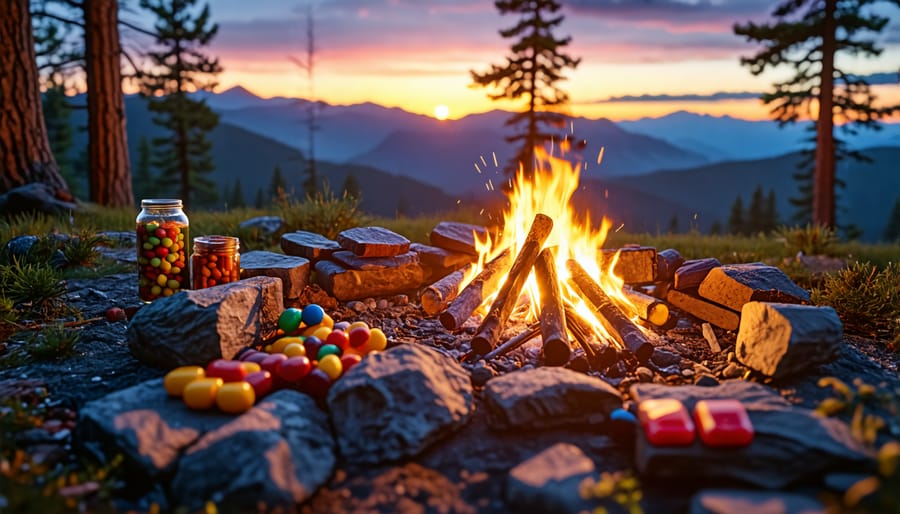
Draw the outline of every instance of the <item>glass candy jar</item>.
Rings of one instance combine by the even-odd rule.
[[[191,258],[192,289],[201,289],[227,283],[234,282],[240,279],[240,266],[239,239],[235,237],[213,235],[194,238],[193,251]]]
[[[186,249],[186,244],[190,240],[188,235],[189,221],[185,213],[180,199],[142,199],[141,210],[136,219],[137,242],[139,273],[139,298],[146,303],[163,296],[169,296],[180,290],[189,288],[189,272]]]

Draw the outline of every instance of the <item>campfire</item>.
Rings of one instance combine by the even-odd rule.
[[[596,225],[587,213],[580,215],[572,209],[571,200],[579,185],[579,166],[538,149],[538,164],[532,177],[528,177],[520,170],[512,184],[500,233],[476,234],[477,262],[447,276],[426,288],[422,296],[423,308],[439,315],[440,322],[449,330],[458,330],[474,313],[484,315],[471,341],[471,353],[489,359],[512,350],[540,334],[545,365],[564,365],[570,361],[573,343],[578,344],[593,369],[608,367],[621,354],[645,363],[652,352],[648,331],[633,321],[654,302],[653,298],[633,290],[626,292],[623,278],[614,273],[620,252],[609,253],[601,250],[611,225],[605,217]],[[499,338],[512,318],[530,324],[526,330],[498,346]]]

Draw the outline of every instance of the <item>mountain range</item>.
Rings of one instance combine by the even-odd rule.
[[[776,123],[678,112],[658,118],[619,122],[574,118],[566,128],[571,140],[583,142],[575,157],[583,160],[582,184],[574,204],[608,216],[634,230],[665,230],[673,216],[680,220],[681,227],[695,226],[706,230],[713,222],[725,223],[732,201],[741,195],[746,204],[756,185],[775,190],[780,214],[786,222],[791,211],[788,200],[797,193],[792,178],[806,134],[803,126],[779,128]],[[333,105],[316,103],[315,157],[320,174],[337,190],[351,172],[363,189],[362,208],[374,214],[392,216],[399,210],[411,214],[440,212],[461,203],[489,202],[505,178],[500,170],[513,153],[504,139],[508,131],[504,124],[511,114],[496,110],[445,121],[375,104]],[[200,96],[220,115],[221,123],[212,135],[215,178],[224,190],[240,179],[247,203],[252,203],[258,189],[267,189],[276,164],[282,169],[290,187],[300,192],[305,155],[308,150],[307,119],[312,105],[305,100],[289,98],[262,99],[239,87],[218,94],[204,93]],[[878,238],[900,188],[896,164],[900,159],[900,124],[886,124],[881,132],[865,132],[847,140],[856,148],[879,147],[866,151],[875,161],[868,165],[843,164],[838,172],[848,185],[842,196],[846,210],[840,218],[862,228],[867,239]],[[136,96],[126,97],[128,137],[132,157],[142,136],[151,138],[162,133],[151,121],[143,100]],[[76,110],[74,125],[84,125],[84,113]],[[596,160],[602,148],[602,163]]]

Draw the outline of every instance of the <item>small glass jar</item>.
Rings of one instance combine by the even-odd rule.
[[[136,219],[137,246],[139,270],[138,275],[139,299],[145,302],[150,302],[160,297],[169,296],[180,290],[189,288],[189,272],[186,249],[186,245],[189,240],[189,220],[185,213],[180,199],[142,199],[141,210]]]
[[[240,279],[240,266],[239,239],[235,237],[215,235],[194,238],[193,251],[191,258],[192,289],[201,289],[218,285],[234,282]]]

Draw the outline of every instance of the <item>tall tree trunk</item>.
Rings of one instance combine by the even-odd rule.
[[[28,0],[8,0],[0,17],[0,192],[33,182],[42,182],[54,188],[61,197],[71,199],[68,187],[60,172],[49,145],[42,109],[41,97],[34,46],[33,31]]]
[[[118,27],[118,4],[116,0],[84,0],[88,120],[89,146],[89,179],[91,200],[101,205],[112,206],[133,206],[132,182],[127,143],[125,109],[121,83],[120,46]]]
[[[813,210],[812,217],[813,223],[830,227],[835,227],[835,160],[833,108],[834,78],[834,58],[836,50],[836,30],[835,13],[837,0],[825,0],[825,17],[823,29],[821,82],[818,101],[819,109],[817,124],[817,135],[815,171],[813,186]]]

